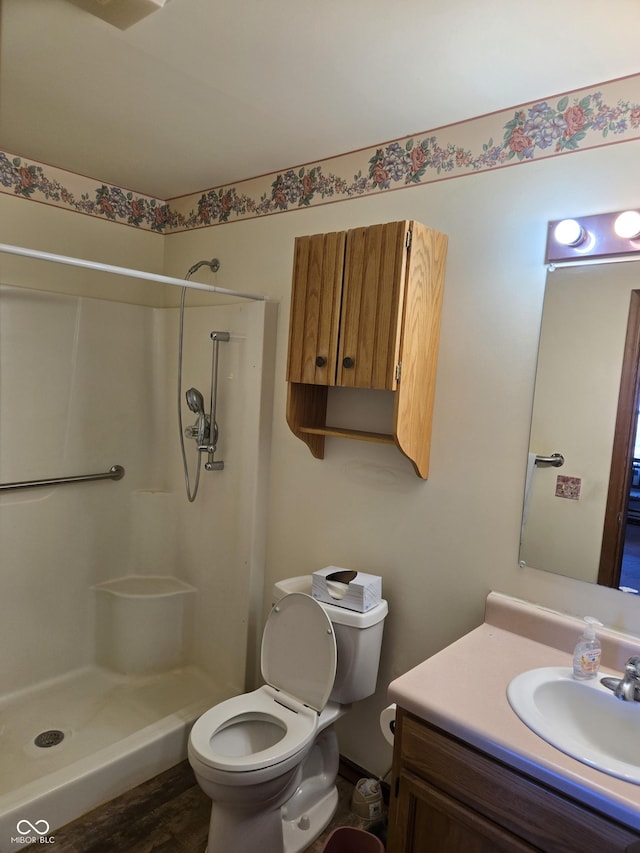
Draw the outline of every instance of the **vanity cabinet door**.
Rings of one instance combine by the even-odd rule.
[[[407,771],[402,771],[399,778],[399,792],[397,804],[396,827],[388,847],[389,853],[470,853],[530,853],[539,849],[522,841],[511,833],[463,806],[454,799],[443,794],[415,775]]]
[[[640,834],[531,778],[398,708],[396,719],[396,732],[389,828],[388,853],[408,853],[412,851],[427,853],[473,853],[494,850],[539,850],[548,853],[613,853],[633,850],[640,839]]]

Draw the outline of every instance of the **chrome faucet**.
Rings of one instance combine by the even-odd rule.
[[[609,689],[611,689],[616,697],[624,701],[640,702],[640,656],[632,656],[626,662],[623,676],[621,679],[608,677],[601,679],[601,683]]]

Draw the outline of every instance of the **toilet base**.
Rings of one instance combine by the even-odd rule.
[[[318,838],[330,822],[336,812],[339,796],[335,785],[332,790],[328,791],[321,800],[309,808],[305,814],[294,820],[282,820],[282,833],[283,853],[301,853]],[[243,821],[243,844],[247,843],[248,828],[247,823]],[[207,847],[203,853],[216,853]]]
[[[283,820],[282,826],[283,832],[284,853],[301,853],[318,838],[334,816],[338,803],[338,788],[334,786],[322,799],[310,808],[306,813],[296,820]]]
[[[242,809],[219,808],[215,802],[212,808],[207,849],[204,853],[240,853],[263,850],[275,853],[285,853],[282,838],[282,820],[279,808],[261,810],[257,813]]]
[[[339,760],[338,741],[332,725],[319,734],[302,764],[283,782],[281,791],[274,788],[271,801],[254,802],[249,799],[234,807],[228,802],[213,801],[209,833],[209,841],[206,853],[244,853],[255,850],[263,850],[267,853],[301,853],[322,833],[334,815],[338,802],[336,782]],[[203,788],[203,780],[199,779],[199,783]]]

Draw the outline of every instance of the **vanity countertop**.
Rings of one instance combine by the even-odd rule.
[[[507,699],[507,687],[512,678],[524,671],[545,666],[571,666],[573,648],[584,627],[582,620],[493,592],[487,598],[485,623],[392,682],[389,688],[389,698],[400,707],[553,788],[635,829],[640,829],[640,786],[616,778],[583,764],[553,747],[528,728],[511,709]],[[619,675],[630,654],[640,654],[640,640],[604,628],[597,631],[603,647],[601,674]],[[640,705],[638,734],[640,738]]]

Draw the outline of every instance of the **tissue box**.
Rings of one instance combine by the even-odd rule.
[[[382,577],[333,566],[329,566],[312,573],[312,597],[319,601],[330,604],[361,612],[367,612],[380,603],[382,595]]]

